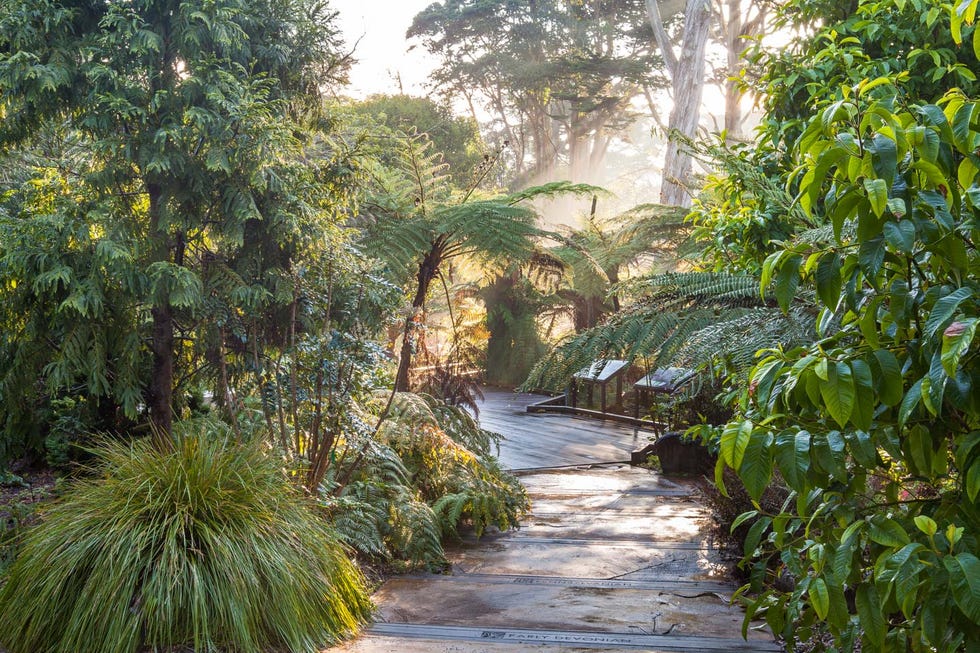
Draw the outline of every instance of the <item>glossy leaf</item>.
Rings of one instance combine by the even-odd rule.
[[[943,560],[945,566],[950,575],[953,598],[957,605],[970,620],[976,624],[980,624],[980,560],[972,553],[963,552],[953,556],[946,556]]]

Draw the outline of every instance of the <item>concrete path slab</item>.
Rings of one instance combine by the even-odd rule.
[[[497,428],[508,428],[500,453],[504,464],[527,471],[518,472],[532,499],[532,513],[520,530],[465,539],[446,549],[452,567],[448,574],[419,574],[392,578],[376,593],[377,621],[363,636],[334,650],[346,653],[480,653],[616,651],[782,651],[769,634],[760,628],[749,629],[747,641],[741,637],[743,613],[728,603],[735,586],[729,581],[730,562],[725,560],[707,529],[708,514],[695,498],[693,484],[622,464],[590,464],[567,461],[591,457],[591,463],[621,460],[633,437],[632,430],[610,423],[590,423],[579,429],[580,419],[561,415],[528,415],[517,410],[528,400],[489,393],[480,416],[490,415]],[[525,419],[549,419],[530,427]],[[547,434],[552,427],[560,431],[557,440]]]

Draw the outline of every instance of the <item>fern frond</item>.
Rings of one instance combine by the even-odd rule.
[[[649,369],[678,365],[694,368],[710,368],[713,362],[724,361],[734,373],[743,374],[752,365],[757,351],[778,344],[792,345],[803,341],[813,330],[814,316],[805,309],[795,308],[786,315],[760,297],[758,279],[749,275],[736,275],[705,272],[664,274],[643,278],[622,286],[644,295],[636,304],[594,328],[571,337],[560,343],[534,367],[524,384],[525,388],[560,390],[566,387],[573,374],[597,360],[615,358],[633,362],[644,359]]]

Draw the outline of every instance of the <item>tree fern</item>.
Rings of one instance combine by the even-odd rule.
[[[677,365],[695,368],[710,368],[711,363],[721,362],[731,366],[733,373],[740,374],[747,372],[757,351],[781,343],[788,345],[804,341],[813,328],[814,315],[803,308],[784,313],[770,301],[760,295],[758,279],[748,275],[734,275],[706,272],[664,274],[634,280],[622,286],[635,293],[642,293],[634,304],[593,329],[573,336],[560,343],[533,369],[524,387],[558,390],[564,388],[573,374],[595,360],[616,358],[641,363],[648,369]]]

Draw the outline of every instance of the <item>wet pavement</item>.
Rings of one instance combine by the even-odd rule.
[[[693,496],[693,484],[620,463],[608,463],[519,473],[532,499],[532,513],[519,530],[466,540],[446,549],[452,567],[446,574],[422,574],[392,578],[376,593],[377,622],[358,639],[330,650],[348,653],[414,652],[459,653],[534,651],[782,651],[766,631],[750,627],[747,640],[741,637],[743,612],[728,603],[735,586],[728,580],[729,567],[709,533],[706,513]],[[525,441],[522,456],[531,450]]]

